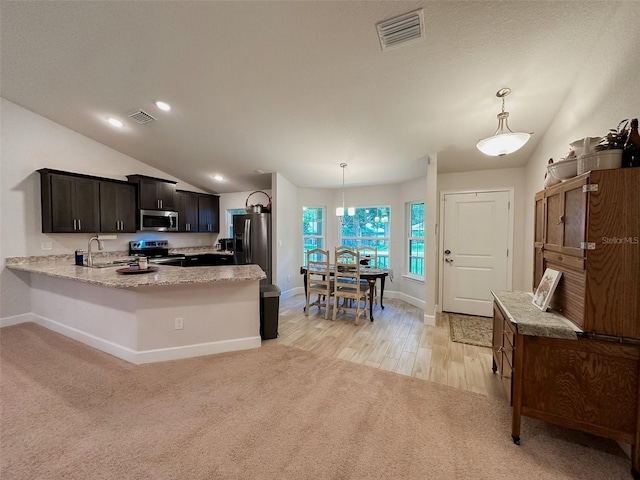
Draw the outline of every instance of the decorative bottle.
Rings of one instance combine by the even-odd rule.
[[[638,131],[638,119],[636,118],[631,121],[629,133],[624,146],[622,157],[622,168],[633,167],[640,167],[640,134]]]

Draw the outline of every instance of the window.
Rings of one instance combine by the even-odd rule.
[[[342,217],[344,222],[340,229],[340,240],[341,244],[357,248],[361,246],[368,245],[377,249],[378,261],[378,267],[385,268],[389,268],[390,219],[390,206],[371,206],[369,207],[359,207],[355,209],[355,215]]]
[[[246,210],[243,208],[241,209],[228,209],[227,212],[227,221],[229,236],[229,238],[233,238],[233,216],[236,215],[247,214]]]
[[[408,263],[408,275],[423,278],[424,276],[424,220],[424,202],[413,202],[407,204],[407,211]]]
[[[316,248],[325,249],[325,225],[326,211],[325,207],[303,207],[303,220],[302,224],[303,232],[303,265],[306,265],[308,251]]]

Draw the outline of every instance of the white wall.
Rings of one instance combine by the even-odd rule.
[[[19,275],[4,268],[4,259],[8,257],[72,253],[77,248],[86,249],[91,234],[45,234],[41,232],[40,177],[36,170],[42,168],[50,168],[126,181],[126,174],[142,174],[177,181],[177,188],[194,191],[202,191],[158,170],[92,140],[4,99],[0,99],[1,117],[0,188],[1,205],[0,234],[2,269],[0,276],[0,318],[23,314],[30,311],[28,277]],[[141,238],[167,238],[173,247],[213,245],[215,235],[204,233],[181,234],[177,233],[161,234],[153,233],[119,234],[118,239],[104,242],[106,251],[128,250],[128,241]],[[41,249],[41,242],[51,242],[52,250],[45,251]]]
[[[543,179],[548,159],[553,158],[557,161],[567,153],[571,142],[589,136],[603,136],[612,128],[616,128],[621,119],[640,118],[640,55],[638,48],[640,41],[640,10],[638,2],[623,2],[619,7],[599,43],[593,51],[563,104],[559,106],[558,113],[533,154],[526,167],[526,197],[528,201],[525,213],[525,227],[524,242],[527,247],[524,252],[524,277],[529,282],[526,286],[530,288],[533,269],[533,229],[534,221],[533,198],[536,192],[543,189]]]
[[[259,192],[252,195],[253,191],[242,192],[226,193],[220,194],[220,201],[219,205],[220,211],[220,231],[218,238],[229,238],[230,221],[227,217],[227,210],[232,209],[244,209],[247,204],[247,199],[249,200],[249,204],[252,205],[261,204],[266,207],[269,201],[267,197]],[[272,192],[271,188],[263,191],[272,198]]]
[[[284,297],[292,293],[292,289],[299,274],[300,265],[298,252],[301,247],[301,210],[297,208],[298,202],[298,188],[280,174],[275,174],[272,182],[275,201],[274,215],[272,219],[275,227],[273,233],[273,256],[272,260],[274,265],[272,282],[280,288]]]

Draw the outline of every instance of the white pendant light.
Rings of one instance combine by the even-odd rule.
[[[342,175],[342,206],[336,208],[336,216],[339,217],[340,222],[344,225],[345,207],[345,193],[344,189],[345,185],[344,175],[345,169],[348,165],[345,163],[341,163],[340,166],[343,170]],[[355,207],[349,207],[345,210],[347,211],[347,216],[355,216]]]
[[[511,88],[502,88],[496,94],[497,97],[502,99],[502,111],[497,115],[498,121],[498,127],[494,135],[479,141],[476,146],[482,153],[491,156],[503,156],[514,152],[518,150],[527,143],[531,135],[528,133],[516,133],[512,132],[508,125],[509,112],[505,112],[505,97],[511,93]]]

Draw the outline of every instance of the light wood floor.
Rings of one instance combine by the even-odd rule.
[[[335,322],[330,319],[324,320],[324,310],[320,312],[313,306],[309,316],[305,316],[303,310],[305,303],[304,295],[300,294],[281,301],[279,316],[279,338],[269,341],[314,352],[318,354],[337,358],[478,393],[486,396],[506,399],[499,377],[492,372],[491,349],[451,341],[447,314],[438,314],[435,326],[424,326],[423,310],[396,299],[385,299],[385,309],[374,306],[374,323],[364,318],[356,327],[353,314],[339,314]]]

